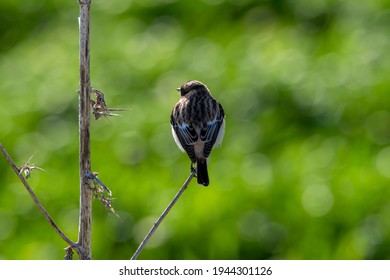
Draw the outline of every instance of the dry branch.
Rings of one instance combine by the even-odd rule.
[[[145,237],[132,257],[131,260],[136,260],[143,249],[146,245],[148,241],[161,223],[166,216],[185,190],[196,173],[196,169],[192,168],[191,172],[189,176],[186,180],[173,199],[168,205],[161,215],[153,225],[152,227]]]
[[[75,248],[76,252],[80,252],[80,249],[76,243],[75,243],[66,236],[59,228],[50,216],[46,210],[37,197],[32,189],[29,185],[26,180],[23,176],[21,172],[22,168],[18,168],[11,157],[10,156],[5,149],[1,143],[0,145],[0,149],[3,154],[5,158],[21,181],[33,200],[34,202],[38,207],[44,216],[45,218],[61,238],[68,244],[69,244],[70,248]],[[22,167],[25,166],[24,164]]]

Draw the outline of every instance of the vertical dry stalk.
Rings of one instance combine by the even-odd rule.
[[[80,8],[79,28],[80,36],[80,51],[79,55],[80,63],[80,77],[79,100],[79,152],[80,174],[80,202],[79,225],[78,245],[81,247],[79,259],[92,259],[91,241],[92,227],[92,199],[91,182],[86,175],[90,173],[91,168],[90,157],[90,49],[89,38],[90,12],[91,0],[79,0]]]

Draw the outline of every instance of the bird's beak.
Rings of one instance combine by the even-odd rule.
[[[177,91],[180,92],[180,88],[176,88]]]

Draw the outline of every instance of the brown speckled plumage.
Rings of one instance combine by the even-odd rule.
[[[193,163],[197,163],[197,179],[199,184],[206,186],[209,184],[207,169],[207,160],[213,147],[221,144],[224,133],[225,125],[225,117],[223,108],[211,95],[207,87],[199,81],[190,81],[185,83],[178,89],[182,96],[173,109],[171,116],[172,131],[175,141],[181,150],[186,152]]]

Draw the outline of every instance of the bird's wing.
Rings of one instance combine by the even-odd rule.
[[[179,148],[187,153],[193,163],[194,161],[195,163],[196,159],[194,149],[194,145],[198,140],[198,136],[194,128],[191,124],[184,123],[180,124],[174,121],[173,117],[171,117],[171,123],[174,137],[177,144],[181,143],[181,148],[179,145]]]
[[[218,113],[213,120],[209,121],[205,127],[201,129],[200,135],[200,139],[205,143],[203,154],[206,158],[209,156],[212,149],[214,145],[215,144],[219,145],[222,140],[223,135],[225,126],[224,113],[223,109],[221,105],[219,105],[219,111]],[[216,144],[217,138],[219,143],[217,143]]]

